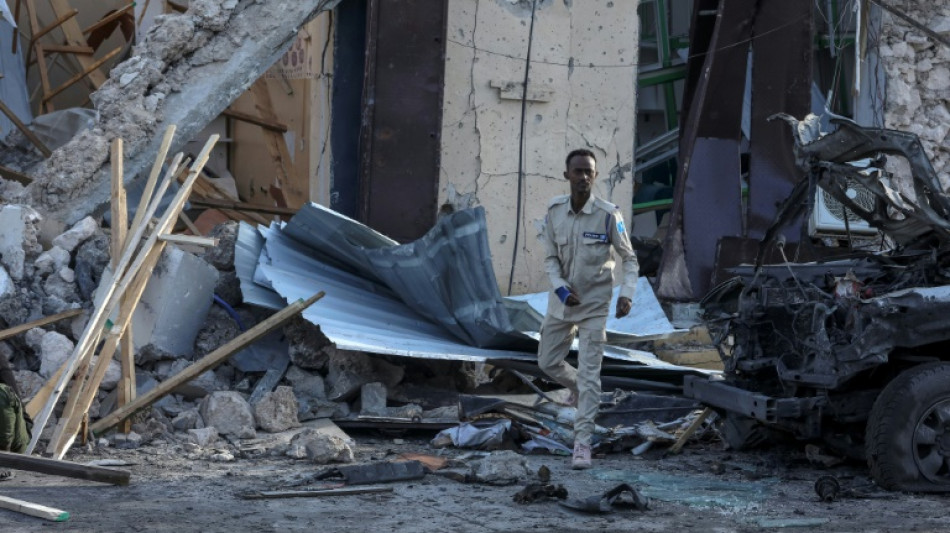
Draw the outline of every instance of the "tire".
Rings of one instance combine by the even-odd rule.
[[[723,418],[720,430],[721,436],[731,449],[738,451],[745,451],[764,446],[771,440],[771,431],[756,420],[728,411]]]
[[[938,362],[917,366],[902,373],[888,384],[876,400],[869,416],[866,432],[866,453],[871,475],[878,484],[886,489],[931,492],[950,492],[950,363]]]

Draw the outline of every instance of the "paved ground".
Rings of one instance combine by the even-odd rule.
[[[567,458],[547,455],[524,456],[532,473],[545,464],[552,470],[552,483],[563,484],[571,497],[584,497],[604,492],[622,482],[629,482],[651,497],[651,509],[642,512],[628,509],[602,515],[584,515],[564,508],[553,501],[517,505],[511,497],[533,478],[526,476],[516,485],[498,486],[464,483],[431,474],[421,480],[391,484],[392,492],[337,497],[247,500],[240,497],[243,491],[280,489],[325,467],[283,457],[239,457],[231,463],[210,460],[211,452],[189,452],[176,442],[157,442],[137,450],[81,450],[68,458],[78,462],[106,459],[127,461],[133,482],[125,488],[25,472],[0,484],[0,494],[67,510],[72,515],[66,523],[54,523],[0,509],[0,532],[9,533],[52,530],[102,532],[155,531],[192,532],[277,531],[507,532],[514,531],[768,531],[793,527],[799,531],[946,531],[950,526],[950,497],[886,493],[868,485],[867,471],[859,464],[825,469],[813,467],[797,449],[751,453],[724,452],[719,442],[690,445],[680,456],[638,458],[626,453],[597,458],[592,471],[570,471]],[[429,434],[402,435],[398,440],[374,433],[352,433],[357,441],[357,462],[389,460],[404,452],[440,453],[428,446]],[[843,486],[865,493],[860,497],[849,496],[830,503],[819,502],[814,490],[815,479],[828,473],[837,477]],[[465,459],[469,451],[444,449],[445,456]]]

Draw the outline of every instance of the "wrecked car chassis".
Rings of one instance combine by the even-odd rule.
[[[730,270],[736,277],[714,288],[702,301],[707,323],[715,335],[725,370],[722,378],[686,377],[685,394],[725,413],[723,435],[736,448],[762,443],[778,429],[805,440],[822,440],[838,452],[867,459],[874,479],[888,489],[950,492],[950,274],[950,205],[915,135],[887,130],[862,128],[849,122],[839,122],[837,131],[814,140],[804,138],[796,120],[780,117],[791,123],[796,134],[795,156],[808,177],[796,185],[761,244],[756,264]],[[818,186],[883,233],[896,245],[892,253],[853,252],[837,260],[809,263],[789,263],[778,231],[809,213]],[[910,161],[915,199],[901,193],[888,182],[847,163],[869,157],[873,166],[883,167],[884,154],[896,154]],[[876,199],[873,210],[856,204],[846,192],[848,181],[861,183]],[[763,265],[765,254],[773,249],[782,255],[784,263]]]

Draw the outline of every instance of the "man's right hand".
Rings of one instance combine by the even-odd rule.
[[[576,306],[580,304],[580,300],[578,295],[572,290],[565,301],[565,305],[569,307]]]

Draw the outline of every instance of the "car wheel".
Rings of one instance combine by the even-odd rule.
[[[870,414],[866,430],[866,452],[872,476],[879,485],[890,490],[945,492],[950,491],[950,363],[938,362],[918,366],[904,372],[889,383],[876,400]]]

